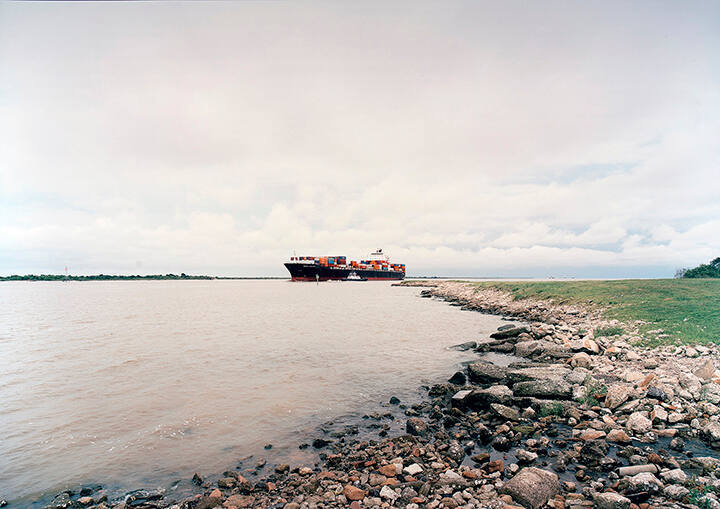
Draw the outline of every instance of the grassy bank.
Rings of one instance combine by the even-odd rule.
[[[558,303],[577,303],[604,308],[604,316],[626,322],[641,321],[640,331],[646,344],[651,345],[674,343],[720,343],[720,279],[656,279],[652,280],[577,281],[525,282],[485,282],[473,283],[480,287],[491,287],[510,292],[517,299],[532,298],[549,299]],[[609,328],[598,332],[609,336],[623,333],[621,329]],[[661,333],[653,332],[662,329]]]

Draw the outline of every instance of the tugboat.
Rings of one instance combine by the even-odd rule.
[[[370,254],[368,259],[357,261],[347,261],[347,256],[292,256],[289,261],[284,264],[290,273],[292,281],[320,281],[339,280],[343,281],[372,280],[404,280],[406,269],[405,264],[391,263],[387,255],[383,253],[381,248]],[[358,279],[349,279],[353,272]]]

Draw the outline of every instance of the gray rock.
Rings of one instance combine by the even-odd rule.
[[[466,351],[474,349],[478,346],[477,342],[473,341],[469,341],[469,342],[462,343],[457,345],[451,346],[450,349],[460,351]]]
[[[538,380],[545,380],[549,378],[560,379],[565,379],[571,375],[572,371],[566,367],[560,364],[556,364],[548,366],[521,368],[509,370],[506,375],[508,381],[511,385],[518,382]]]
[[[469,377],[472,382],[485,384],[498,382],[503,380],[506,375],[507,369],[485,361],[478,361],[468,365],[468,373]]]
[[[515,501],[530,509],[537,509],[545,505],[547,501],[560,492],[560,484],[557,475],[552,472],[532,467],[524,468],[508,482],[504,484],[500,491],[511,496]]]
[[[547,379],[545,380],[536,380],[524,382],[519,382],[513,385],[512,389],[515,396],[522,397],[531,397],[557,399],[570,399],[572,396],[572,386],[568,383],[561,379]]]
[[[504,339],[516,337],[523,333],[529,333],[529,328],[522,326],[516,327],[505,328],[496,332],[491,334],[490,337],[494,339]]]
[[[457,408],[466,408],[468,405],[470,400],[469,397],[473,391],[469,390],[460,390],[452,397],[451,402],[452,407]]]
[[[626,428],[632,432],[639,433],[644,433],[650,431],[652,428],[652,422],[647,418],[639,412],[635,412],[630,415],[626,423]]]
[[[625,493],[632,494],[646,493],[652,495],[658,494],[664,487],[663,483],[656,478],[652,473],[644,472],[634,476],[629,479],[629,486]]]
[[[520,417],[518,410],[498,403],[491,403],[490,408],[498,415],[505,419],[514,421],[518,421]]]
[[[689,490],[683,486],[679,485],[669,485],[664,488],[663,493],[665,496],[673,500],[681,500],[685,498],[689,494]]]
[[[520,342],[515,345],[515,355],[522,357],[543,357],[560,359],[569,357],[572,355],[570,351],[567,347],[552,342],[540,340],[534,341],[524,341]]]
[[[390,486],[383,486],[383,488],[381,489],[379,494],[381,498],[394,502],[400,495],[395,492]]]
[[[630,507],[631,501],[627,498],[617,493],[611,492],[606,492],[604,493],[599,493],[594,495],[593,499],[596,509],[627,509]]]
[[[607,393],[605,400],[605,405],[607,408],[614,409],[618,407],[628,400],[631,391],[628,386],[618,384],[614,384],[608,388]]]
[[[708,359],[698,367],[693,373],[697,377],[701,379],[706,381],[710,381],[714,374],[715,368],[712,359]]]
[[[710,421],[702,428],[702,432],[710,442],[716,442],[720,441],[720,422],[714,422]]]
[[[485,409],[489,407],[491,403],[508,404],[512,399],[513,393],[506,385],[495,385],[485,389],[477,390],[473,391],[468,397],[468,407],[477,410]]]
[[[676,484],[682,484],[689,478],[682,469],[678,468],[676,469],[670,470],[662,473],[661,476],[664,481]]]

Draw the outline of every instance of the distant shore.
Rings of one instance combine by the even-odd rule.
[[[174,274],[156,275],[107,275],[103,274],[93,275],[68,275],[46,274],[34,275],[36,274],[22,275],[0,276],[0,281],[116,281],[139,280],[286,280],[290,277],[238,277],[195,275],[188,275],[183,273],[179,275]]]
[[[597,306],[578,297],[552,300],[539,295],[519,297],[517,287],[500,288],[494,283],[407,281],[395,285],[421,287],[420,297],[441,299],[466,311],[498,314],[517,321],[501,327],[489,337],[465,338],[451,348],[477,353],[477,358],[444,382],[428,388],[425,401],[405,407],[390,399],[403,414],[375,414],[338,434],[325,430],[309,440],[320,453],[320,462],[313,465],[259,464],[254,470],[238,467],[214,476],[195,475],[196,494],[179,498],[162,490],[136,490],[113,502],[99,492],[62,492],[46,507],[56,509],[72,507],[125,509],[131,507],[192,509],[220,507],[227,509],[257,508],[311,509],[323,507],[432,509],[489,507],[493,509],[591,507],[626,509],[717,507],[720,490],[720,376],[716,363],[720,353],[718,345],[666,345],[649,348],[640,335],[643,323],[625,322],[603,315],[609,305]],[[374,440],[357,438],[357,427],[383,427],[383,420],[400,418],[405,434]]]

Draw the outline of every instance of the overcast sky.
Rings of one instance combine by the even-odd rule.
[[[282,262],[292,254],[345,254],[354,260],[381,246],[411,274],[611,277],[626,276],[672,276],[676,267],[692,266],[720,255],[720,2],[603,1],[597,2],[164,2],[0,2],[0,273],[62,272],[67,264],[71,273],[198,273],[224,275],[285,275]]]

